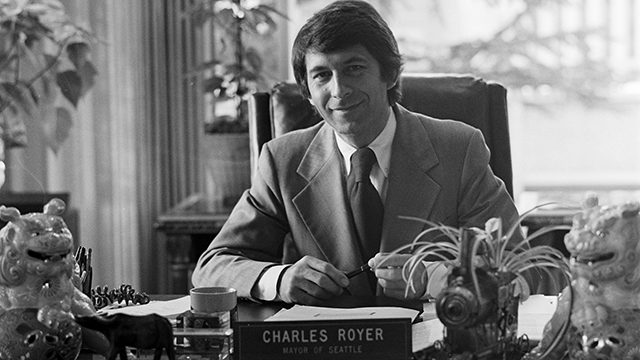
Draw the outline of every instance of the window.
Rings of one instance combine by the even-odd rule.
[[[563,1],[497,0],[400,0],[396,1],[370,0],[372,4],[382,13],[397,37],[401,51],[405,57],[405,72],[447,72],[470,73],[505,84],[509,89],[509,105],[516,200],[522,211],[550,200],[576,205],[588,190],[597,192],[603,203],[614,203],[640,198],[640,82],[638,76],[640,69],[640,7],[634,0],[567,0]],[[312,13],[331,2],[327,0],[297,0],[291,16],[294,35]]]

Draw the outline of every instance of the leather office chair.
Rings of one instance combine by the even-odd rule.
[[[462,121],[481,130],[491,153],[490,164],[495,175],[503,180],[509,193],[513,197],[512,167],[506,96],[506,89],[498,82],[488,81],[469,75],[444,74],[404,74],[402,78],[403,97],[400,104],[412,111],[438,118]],[[262,145],[267,141],[292,130],[308,127],[321,120],[308,101],[302,95],[296,84],[282,83],[275,86],[270,93],[255,93],[249,101],[249,118],[252,164],[253,170]]]

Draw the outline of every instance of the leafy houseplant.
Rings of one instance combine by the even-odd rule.
[[[204,119],[205,135],[201,144],[203,156],[203,191],[213,209],[225,209],[234,205],[243,193],[251,184],[251,157],[248,126],[248,110],[247,101],[251,94],[261,89],[266,91],[267,83],[262,58],[258,49],[266,46],[265,40],[257,44],[256,40],[264,40],[276,30],[275,16],[284,16],[275,9],[254,0],[195,0],[189,8],[187,15],[211,51],[200,60],[201,63],[196,70],[203,80],[203,94],[205,104]]]
[[[246,102],[249,96],[260,88],[265,86],[266,81],[263,75],[263,62],[258,50],[245,41],[245,36],[250,35],[257,38],[269,36],[276,30],[277,25],[274,20],[274,16],[286,17],[271,6],[260,4],[256,1],[242,0],[198,0],[190,10],[192,17],[196,24],[201,26],[212,20],[216,30],[220,30],[217,43],[216,54],[215,58],[202,64],[201,69],[205,74],[204,87],[203,91],[214,95],[216,109],[213,121],[205,124],[205,132],[212,133],[248,132],[247,111]]]
[[[549,246],[529,246],[532,239],[565,226],[556,226],[543,228],[517,242],[519,226],[515,224],[504,234],[501,219],[492,217],[483,228],[459,229],[408,216],[407,219],[423,222],[431,227],[417,236],[413,243],[396,249],[393,253],[411,252],[411,256],[403,268],[403,277],[407,283],[407,293],[416,291],[413,280],[424,278],[415,272],[424,271],[423,261],[443,262],[449,270],[446,287],[436,296],[436,311],[446,330],[444,342],[436,345],[433,351],[454,354],[490,352],[522,352],[521,341],[516,339],[517,327],[517,311],[519,296],[529,296],[525,293],[518,294],[516,287],[525,282],[525,272],[544,271],[554,280],[551,269],[558,269],[568,279],[569,270],[567,261],[559,250]],[[426,240],[422,239],[432,235],[436,236]],[[378,265],[384,266],[384,260]],[[528,214],[524,213],[520,220]]]
[[[524,272],[533,268],[548,272],[552,268],[561,269],[563,273],[568,275],[569,269],[562,253],[557,249],[546,245],[533,247],[529,246],[531,241],[547,233],[561,229],[568,230],[565,225],[543,227],[514,245],[511,240],[519,229],[518,224],[514,224],[507,233],[503,233],[501,218],[491,218],[485,225],[485,229],[475,228],[468,229],[473,233],[477,240],[470,254],[477,256],[483,261],[473,263],[473,266],[484,266],[499,272],[512,274],[521,279]],[[419,264],[428,258],[435,257],[446,265],[459,263],[463,229],[459,229],[435,223],[422,219],[410,217],[404,217],[407,219],[422,222],[431,226],[417,237],[412,243],[396,249],[393,253],[411,252],[412,256],[403,269],[405,280],[412,279],[415,271],[419,271]],[[422,240],[422,238],[431,233],[440,233],[442,236],[434,239],[444,237],[445,241]],[[413,289],[414,285],[409,281],[407,292]],[[521,215],[521,220],[533,210]],[[473,285],[477,288],[477,280]]]
[[[56,151],[68,135],[73,122],[75,108],[79,100],[92,86],[97,72],[89,59],[89,43],[93,37],[88,31],[70,21],[61,2],[57,0],[0,0],[0,149],[27,145],[25,121],[38,121],[42,126],[47,144],[52,150]]]

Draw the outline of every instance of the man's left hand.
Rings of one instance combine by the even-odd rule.
[[[369,260],[368,264],[374,271],[379,283],[383,289],[384,294],[387,296],[400,299],[419,299],[425,294],[427,283],[426,268],[422,262],[418,263],[411,273],[408,269],[402,269],[411,256],[410,254],[392,254],[378,253],[375,257]],[[407,273],[409,281],[405,281],[403,277],[403,272]]]

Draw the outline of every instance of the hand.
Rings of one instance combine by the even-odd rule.
[[[416,299],[420,298],[425,294],[427,282],[426,269],[422,262],[417,263],[415,270],[408,282],[403,279],[403,272],[409,275],[409,269],[402,269],[411,256],[410,254],[392,254],[378,253],[374,258],[370,259],[368,263],[374,271],[379,283],[383,289],[384,294],[387,296],[400,299]]]
[[[310,256],[306,256],[285,270],[282,279],[279,290],[280,299],[288,303],[295,303],[311,305],[316,305],[325,300],[338,295],[342,294],[344,288],[349,285],[349,281],[345,274],[337,269],[331,264]]]

